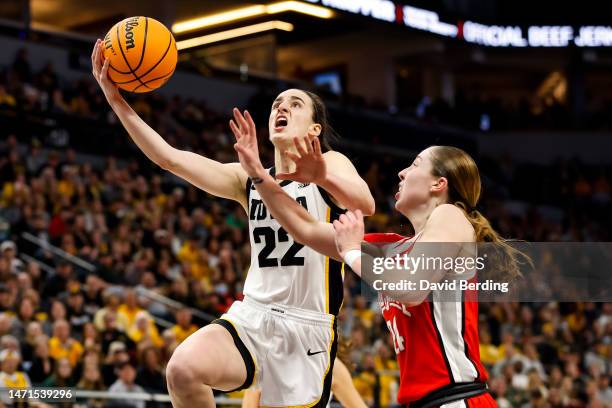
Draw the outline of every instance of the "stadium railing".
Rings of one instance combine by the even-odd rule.
[[[97,269],[95,265],[83,259],[68,253],[60,248],[27,232],[23,232],[20,237],[37,246],[41,249],[50,252],[54,255],[59,257],[88,272],[95,273]],[[193,316],[207,323],[213,321],[216,317],[193,308],[188,307],[187,305],[145,288],[140,287],[135,289],[140,296],[144,296],[154,302],[159,303],[171,309],[178,310],[184,308],[188,308]],[[37,262],[46,272],[55,273],[55,269],[49,266],[27,254],[21,253],[20,255],[24,260]],[[164,319],[157,316],[153,316],[156,322],[163,327],[171,327],[172,323]]]

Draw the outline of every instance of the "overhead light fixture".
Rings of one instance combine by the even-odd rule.
[[[291,23],[276,20],[237,28],[189,39],[178,41],[177,46],[178,50],[181,50],[194,47],[239,37],[277,29],[288,32],[293,31],[294,27]]]
[[[333,17],[333,12],[327,8],[310,4],[305,3],[298,1],[283,1],[271,4],[266,6],[266,12],[269,14],[274,14],[288,11],[292,11],[317,17],[327,19]]]
[[[173,24],[172,29],[173,33],[180,33],[194,30],[200,28],[217,25],[241,19],[257,16],[265,13],[265,5],[256,5],[254,6],[245,7],[229,11],[196,18]]]
[[[268,14],[275,14],[290,11],[326,19],[333,17],[334,13],[330,9],[323,7],[305,3],[298,1],[283,1],[265,5],[257,5],[240,8],[228,11],[187,20],[175,23],[172,27],[172,31],[177,34],[231,22],[243,19],[255,17]]]

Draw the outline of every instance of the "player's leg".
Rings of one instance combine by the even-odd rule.
[[[361,397],[353,384],[351,375],[348,369],[340,359],[336,358],[333,369],[333,373],[331,389],[337,400],[346,408],[367,408],[367,406]]]
[[[261,390],[257,389],[247,389],[244,394],[241,408],[258,408],[260,400],[261,394]]]
[[[231,334],[223,326],[216,324],[211,324],[202,328],[182,342],[174,352],[168,364],[167,371],[167,379],[169,392],[174,408],[191,407],[215,407],[212,389],[227,391],[241,387],[245,383],[247,376],[247,369],[243,357],[235,344]]]

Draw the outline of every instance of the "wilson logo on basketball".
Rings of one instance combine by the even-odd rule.
[[[104,38],[104,45],[105,49],[109,49],[113,54],[114,55],[116,55],[116,53],[113,47],[110,32],[106,34],[106,35]]]
[[[126,50],[130,49],[135,47],[134,40],[134,33],[132,32],[134,28],[138,26],[138,18],[136,17],[129,20],[125,23],[125,38]]]

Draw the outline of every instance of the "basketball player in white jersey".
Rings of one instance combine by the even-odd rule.
[[[215,405],[212,389],[228,391],[250,387],[254,383],[262,388],[261,404],[267,406],[316,406],[327,403],[337,339],[335,317],[343,300],[341,264],[295,242],[270,215],[258,194],[251,186],[260,180],[250,180],[239,163],[221,163],[191,152],[173,148],[135,113],[107,76],[109,62],[104,60],[101,43],[99,39],[92,53],[93,74],[111,107],[133,140],[148,158],[160,166],[212,195],[235,200],[241,204],[249,216],[249,231],[252,248],[251,265],[244,288],[245,300],[234,304],[220,320],[199,330],[183,342],[175,351],[167,367],[168,388],[174,407],[211,407]],[[293,140],[294,136],[327,139],[332,131],[327,121],[325,106],[315,94],[291,88],[279,94],[272,106],[269,119],[270,138],[275,147],[275,167],[269,169],[269,174],[282,173],[296,181],[282,181],[281,187],[319,221],[330,222],[337,218],[344,209],[362,209],[367,215],[374,212],[374,201],[367,185],[360,177],[351,162],[343,154],[329,150],[323,156],[328,170],[324,179],[317,177],[316,167],[295,172],[288,157],[295,151]],[[232,130],[242,132],[255,132],[255,127],[249,113],[242,114],[235,108]]]

